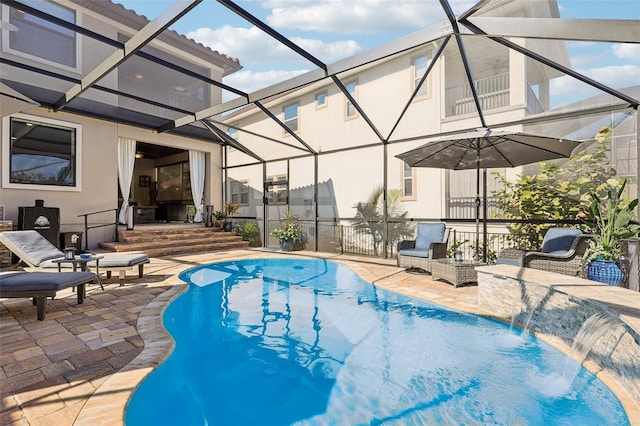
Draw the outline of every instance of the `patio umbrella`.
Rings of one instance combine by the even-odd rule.
[[[476,131],[432,140],[426,144],[396,156],[412,167],[423,167],[459,170],[476,169],[476,249],[479,243],[480,197],[480,169],[508,167],[514,167],[554,159],[570,157],[571,153],[581,142],[576,141],[509,131],[493,131],[489,129],[482,129]],[[486,241],[486,214],[483,220],[483,235]],[[483,193],[483,202],[486,207],[486,187]],[[486,243],[483,255],[486,261]]]

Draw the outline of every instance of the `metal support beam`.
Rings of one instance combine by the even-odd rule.
[[[382,246],[384,251],[383,256],[384,260],[388,258],[387,249],[388,249],[389,237],[388,226],[389,228],[388,205],[388,144],[384,144],[383,147],[383,242]]]
[[[295,149],[307,152],[309,151],[301,147],[278,140],[274,138],[251,131],[245,129],[237,126],[231,125],[227,123],[209,118],[205,120],[218,125],[227,127],[235,129],[239,132],[241,132],[272,142]]]
[[[319,207],[318,203],[319,199],[319,187],[319,157],[316,153],[314,156],[314,220],[315,238],[314,251],[319,251],[318,236],[318,226],[319,222],[318,218],[319,214]]]
[[[467,21],[488,34],[498,37],[508,37],[565,40],[588,41],[625,43],[640,43],[640,26],[636,20],[597,19],[577,19],[498,17],[471,17]],[[465,25],[464,20],[460,20],[461,24]]]
[[[308,152],[315,154],[317,152],[312,148],[301,138],[287,126],[270,111],[259,102],[255,102],[256,107],[257,106],[268,116],[282,128],[286,132],[293,137],[299,142],[306,148]]]
[[[526,56],[563,73],[573,77],[580,81],[625,101],[629,102],[634,108],[639,104],[637,100],[623,93],[613,89],[583,75],[569,68],[515,43],[503,38],[499,37],[490,36],[470,22],[461,23],[476,34],[486,35],[489,39],[493,40]]]
[[[343,93],[365,121],[373,131],[382,143],[386,142],[385,138],[376,127],[360,106],[337,76],[333,75],[331,77],[334,82],[337,86]]]
[[[456,18],[447,0],[440,0],[441,5],[451,23],[460,55],[463,63],[464,68],[477,111],[482,127],[487,128],[487,126],[478,94],[474,83],[474,79],[471,71],[468,58],[464,44],[461,37]]]
[[[199,120],[224,113],[256,101],[260,101],[267,98],[321,81],[331,75],[337,75],[372,62],[381,60],[438,40],[452,34],[451,26],[448,22],[444,22],[439,25],[428,28],[381,46],[339,61],[333,64],[328,65],[328,71],[321,69],[316,69],[251,93],[248,96],[248,102],[241,98],[234,99],[215,106],[210,107],[196,113],[196,120]],[[183,118],[180,125],[189,124],[189,116]]]
[[[388,135],[386,139],[388,141],[392,136],[394,132],[400,123],[406,112],[411,105],[415,97],[426,80],[428,76],[442,54],[451,37],[449,36],[444,39],[444,40],[434,55],[419,83],[416,87],[413,92]]]
[[[58,111],[65,107],[71,101],[93,86],[98,81],[109,73],[136,52],[150,42],[158,35],[200,3],[203,0],[191,0],[191,2],[185,6],[183,1],[176,1],[164,12],[146,25],[123,45],[125,47],[114,52],[85,76],[81,79],[81,83],[76,85],[67,91],[66,94],[54,103],[54,110]]]
[[[220,138],[225,144],[237,149],[245,154],[250,156],[263,163],[265,160],[247,148],[242,145],[238,143],[225,132],[220,129],[216,126],[205,120],[201,120],[202,124],[207,127],[210,131]]]
[[[327,71],[327,65],[288,39],[266,24],[230,0],[218,0],[218,2],[228,8],[241,17],[257,27],[276,40],[280,43],[288,47],[295,52],[325,71]]]

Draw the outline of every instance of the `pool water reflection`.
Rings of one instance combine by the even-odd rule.
[[[191,285],[189,290],[171,303],[163,317],[165,326],[176,342],[175,350],[165,362],[142,382],[130,401],[126,414],[127,425],[158,424],[280,425],[295,424],[525,424],[532,425],[563,424],[630,424],[618,399],[594,375],[581,367],[573,383],[563,385],[561,394],[547,386],[566,368],[567,356],[528,335],[521,339],[510,338],[508,325],[381,289],[365,281],[343,264],[319,259],[254,259],[205,265],[185,271],[180,277]]]

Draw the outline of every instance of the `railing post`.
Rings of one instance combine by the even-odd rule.
[[[84,227],[85,245],[84,250],[88,250],[89,246],[88,239],[88,215],[85,214],[84,217]]]

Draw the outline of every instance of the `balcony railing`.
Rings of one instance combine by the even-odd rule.
[[[526,98],[527,105],[527,109],[530,114],[536,114],[544,112],[544,109],[538,97],[530,85],[527,84],[527,100]]]
[[[449,218],[457,219],[474,218],[476,214],[475,201],[475,197],[455,197],[446,199],[447,210]],[[492,219],[496,219],[497,217],[495,213],[497,211],[498,203],[498,199],[495,197],[487,197],[487,204],[488,218]],[[483,209],[481,206],[480,213],[480,217],[483,218]]]
[[[474,81],[474,85],[480,101],[480,104],[483,110],[489,110],[507,106],[510,104],[510,88],[509,73],[505,73],[494,76]],[[467,84],[446,89],[445,91],[446,103],[446,116],[449,117],[473,113],[477,111],[471,88]]]

